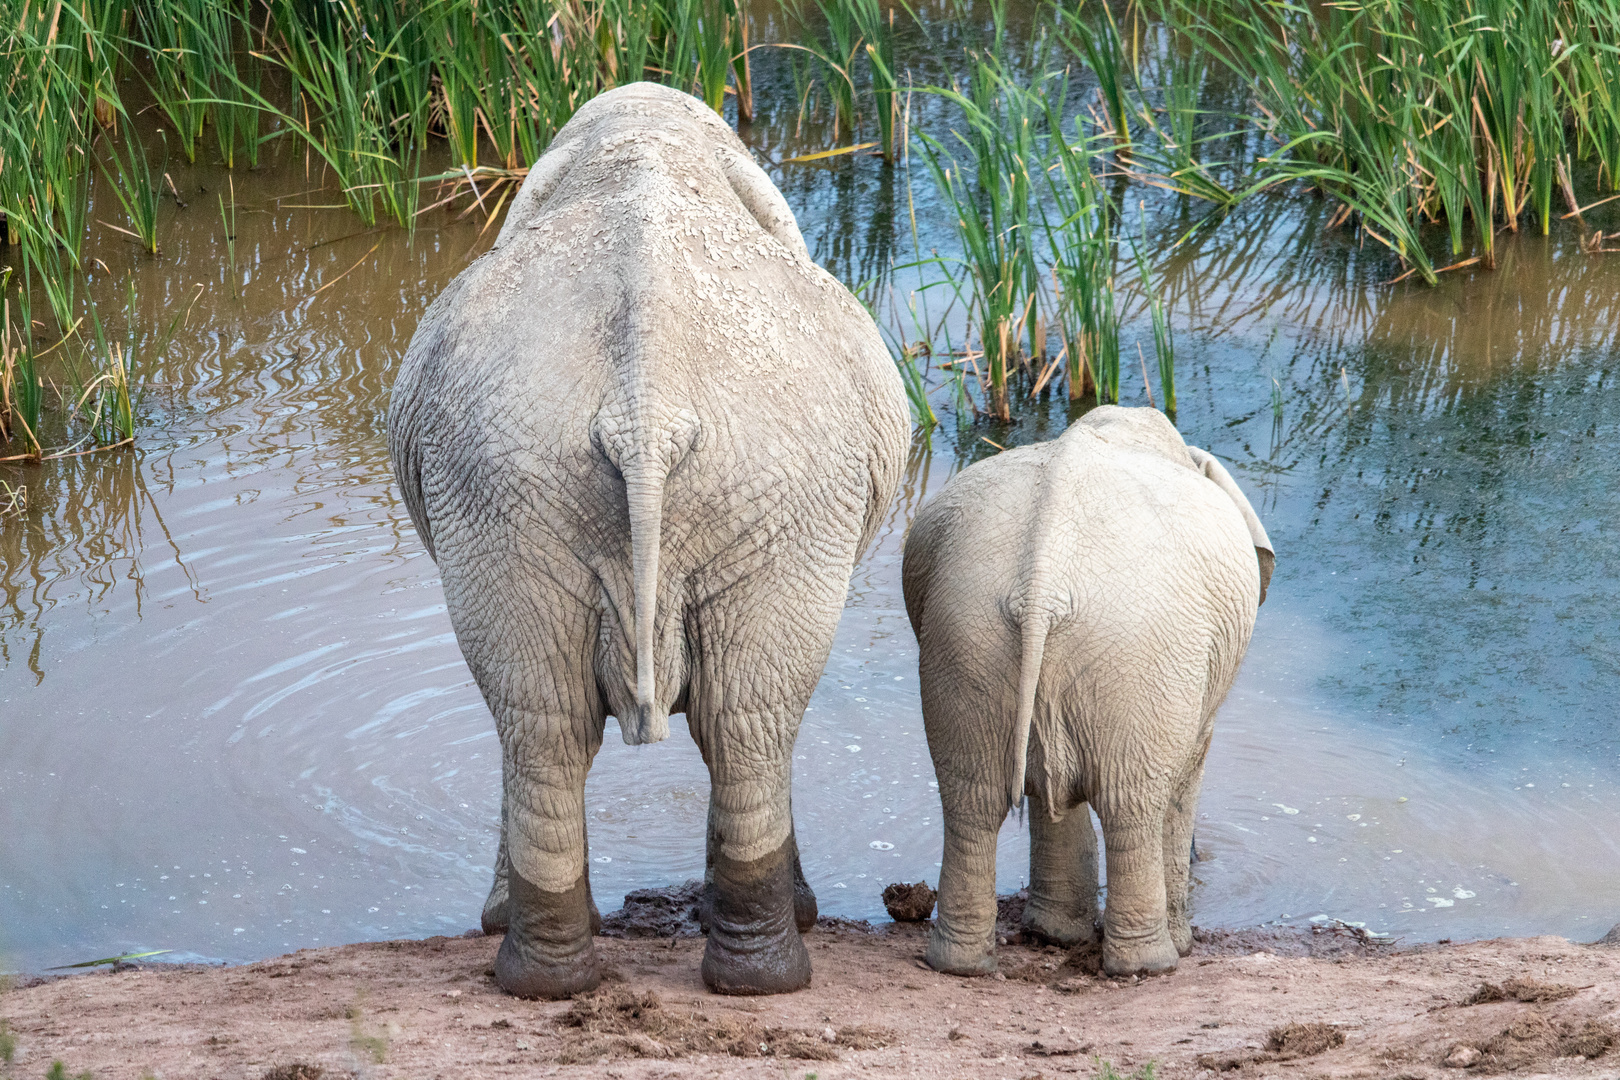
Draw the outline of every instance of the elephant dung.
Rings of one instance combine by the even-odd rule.
[[[932,916],[937,893],[924,882],[920,881],[912,884],[890,883],[883,891],[882,900],[891,918],[898,922],[924,922]]]

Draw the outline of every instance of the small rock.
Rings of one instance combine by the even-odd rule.
[[[519,1050],[528,1050],[532,1048],[528,1042],[521,1040],[515,1043],[515,1048]]]
[[[470,928],[460,936],[465,939],[470,939],[481,938],[486,936],[484,932],[481,928]]]
[[[460,990],[449,990],[444,992],[445,997],[454,999],[461,997],[463,992]]]
[[[998,970],[992,975],[992,979],[996,981],[1007,981],[1007,976]]]
[[[838,1040],[838,1036],[836,1030],[829,1026],[823,1028],[820,1034],[820,1038],[825,1042],[831,1044],[836,1044]]]
[[[1479,1063],[1484,1055],[1477,1047],[1465,1044],[1456,1044],[1441,1063],[1446,1067],[1462,1069],[1471,1067]]]

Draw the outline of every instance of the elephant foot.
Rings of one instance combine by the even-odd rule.
[[[1044,942],[1067,948],[1096,941],[1095,916],[1084,913],[1079,914],[1041,905],[1033,899],[1026,905],[1022,919],[1022,929],[1026,934]]]
[[[930,967],[941,973],[966,977],[986,976],[996,973],[997,965],[992,943],[993,937],[976,938],[966,943],[942,931],[940,924],[937,920],[930,932],[925,958]]]
[[[1179,954],[1167,928],[1144,937],[1125,940],[1105,933],[1102,964],[1104,972],[1109,975],[1121,976],[1143,973],[1158,973],[1172,971],[1178,966]]]
[[[510,920],[495,962],[496,981],[503,989],[517,997],[559,999],[596,988],[601,977],[592,939],[593,908],[586,879],[582,876],[570,890],[554,893],[536,887],[514,872],[509,875],[507,910]]]
[[[703,981],[716,993],[735,995],[786,994],[809,986],[811,979],[810,958],[798,932],[796,895],[790,838],[774,853],[752,862],[737,862],[720,853],[715,858],[713,891],[707,909],[708,939],[701,967]]]

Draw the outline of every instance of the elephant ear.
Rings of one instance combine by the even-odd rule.
[[[1245,496],[1233,478],[1215,457],[1205,450],[1189,445],[1187,450],[1194,467],[1223,490],[1236,506],[1247,525],[1258,559],[1260,578],[1260,604],[1264,603],[1275,564],[1274,550],[1264,527]]]
[[[742,146],[722,143],[716,148],[716,160],[733,190],[750,214],[764,230],[797,255],[809,258],[807,248],[792,212],[781,193]]]

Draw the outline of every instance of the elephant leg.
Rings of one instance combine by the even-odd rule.
[[[711,796],[706,837],[706,865],[704,886],[694,911],[702,932],[707,935],[711,927],[715,888],[714,879],[714,867],[719,846],[718,833],[715,827],[715,803]],[[818,902],[804,875],[796,841],[796,829],[789,833],[792,844],[792,866],[794,878],[794,922],[800,933],[807,933],[815,927],[818,914]]]
[[[538,754],[531,765],[520,759],[514,771],[516,784],[508,796],[508,926],[494,965],[498,984],[519,997],[557,999],[596,987],[601,977],[592,940],[594,908],[590,895],[585,849],[583,788],[586,768],[560,764],[557,756]]]
[[[708,939],[701,967],[704,982],[717,993],[749,995],[793,992],[810,984],[810,960],[795,923],[794,839],[787,815],[791,766],[784,753],[779,761],[737,763],[735,747],[759,743],[761,731],[777,725],[769,718],[727,717],[716,725],[717,742],[703,747],[710,764],[712,789],[711,826],[715,839],[708,906]],[[753,728],[752,740],[736,728]]]
[[[487,937],[505,933],[510,922],[508,913],[510,861],[507,843],[505,786],[503,783],[501,826],[492,887],[483,908],[480,921],[483,932]],[[601,916],[590,890],[588,843],[588,834],[585,844],[585,871],[587,898],[589,904],[591,932],[594,937],[601,932]]]
[[[1190,861],[1194,820],[1202,779],[1204,756],[1201,752],[1199,758],[1173,792],[1163,825],[1163,847],[1168,931],[1179,955],[1188,956],[1192,945],[1192,933],[1189,914]],[[1207,752],[1208,741],[1203,744]]]
[[[1179,956],[1167,926],[1164,841],[1165,795],[1153,791],[1153,778],[1145,766],[1125,770],[1116,780],[1123,789],[1147,793],[1145,797],[1132,800],[1128,807],[1115,807],[1110,799],[1097,803],[1107,854],[1107,898],[1104,915],[1103,969],[1111,976],[1175,969]]]
[[[1167,972],[1176,966],[1176,944],[1171,941],[1165,907],[1165,809],[1169,800],[1164,781],[1153,776],[1152,764],[1144,758],[1116,771],[1110,778],[1115,790],[1106,790],[1092,803],[1103,826],[1103,842],[1108,850],[1108,903],[1103,910],[1103,971],[1111,975],[1133,975],[1138,972]]]
[[[1069,809],[1060,820],[1052,821],[1049,804],[1039,796],[1031,795],[1029,810],[1031,838],[1029,897],[1023,916],[1023,928],[1034,936],[1066,947],[1094,941],[1096,932],[1098,871],[1096,839],[1086,802]]]
[[[997,909],[995,891],[997,834],[1007,811],[994,812],[986,808],[1002,804],[1004,797],[992,784],[965,790],[942,784],[941,791],[945,827],[944,845],[939,882],[937,916],[931,929],[926,955],[927,964],[939,972],[963,976],[986,975],[996,972],[994,949]]]

